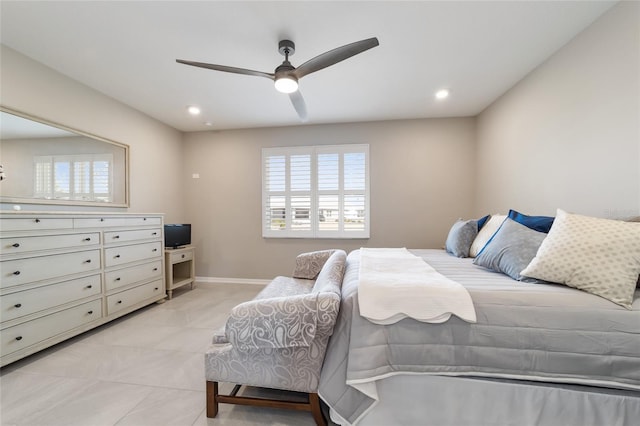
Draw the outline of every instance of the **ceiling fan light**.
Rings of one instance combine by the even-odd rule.
[[[285,76],[276,78],[275,83],[275,87],[279,92],[289,94],[287,93],[292,93],[298,90],[298,82],[294,77],[290,76]]]

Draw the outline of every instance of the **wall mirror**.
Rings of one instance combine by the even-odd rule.
[[[48,204],[117,207],[129,207],[129,146],[57,124],[0,106],[0,162],[3,178],[0,182],[0,203]]]

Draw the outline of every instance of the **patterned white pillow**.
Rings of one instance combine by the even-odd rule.
[[[640,224],[571,214],[558,208],[556,219],[548,235],[542,243],[534,259],[520,274],[526,276],[563,284],[595,294],[627,308],[631,308],[637,280],[640,273]]]

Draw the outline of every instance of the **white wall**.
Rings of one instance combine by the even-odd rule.
[[[476,214],[517,209],[530,214],[554,214],[557,207],[578,213],[611,218],[622,218],[640,215],[640,2],[621,2],[575,38],[478,116],[477,125],[477,161]]]
[[[180,132],[51,69],[5,46],[0,44],[1,65],[0,82],[0,104],[45,119],[130,146],[130,212],[152,212],[165,213],[166,222],[184,221],[183,194],[178,176],[182,176],[182,136]],[[23,209],[62,210],[61,206],[44,206],[22,205]],[[77,207],[69,207],[65,210],[81,210]],[[106,209],[110,211],[118,211],[121,209]],[[2,205],[5,209],[12,206]]]
[[[185,134],[185,184],[188,222],[192,223],[193,239],[197,247],[196,275],[201,276],[263,279],[292,272],[296,255],[301,252],[335,247],[349,251],[363,246],[425,248],[443,246],[449,227],[459,216],[470,217],[473,197],[475,118],[458,118],[321,125],[195,133]],[[371,215],[370,239],[348,240],[265,239],[261,237],[261,148],[278,146],[339,144],[342,143],[370,143]],[[200,179],[192,179],[192,173],[199,173]]]

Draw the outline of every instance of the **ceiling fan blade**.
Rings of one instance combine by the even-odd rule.
[[[297,113],[301,120],[301,121],[306,122],[308,118],[307,113],[306,104],[299,90],[296,91],[288,95]]]
[[[214,70],[225,72],[255,76],[264,77],[274,80],[274,74],[257,71],[246,69],[227,66],[206,63],[189,61],[184,60],[176,59],[176,62],[187,65]]]
[[[296,68],[292,73],[299,79],[304,76],[322,69],[335,64],[379,45],[378,39],[374,37],[345,45],[319,55],[313,58]]]

